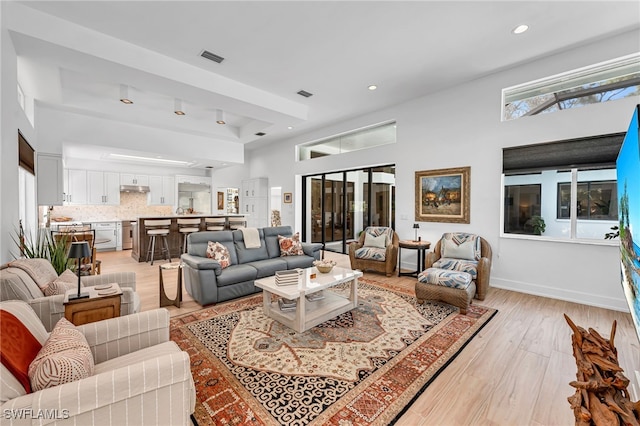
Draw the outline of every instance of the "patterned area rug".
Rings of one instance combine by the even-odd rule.
[[[303,333],[298,333],[263,315],[261,294],[223,304],[171,319],[171,339],[190,354],[197,395],[195,418],[199,425],[382,425],[394,423],[428,385],[495,314],[495,310],[472,304],[467,315],[460,315],[457,309],[448,305],[435,303],[416,304],[415,298],[376,286],[373,280],[361,279],[358,288],[359,307]],[[347,294],[348,285],[327,290]]]

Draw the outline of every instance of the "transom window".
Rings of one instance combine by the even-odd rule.
[[[389,122],[361,129],[319,140],[303,144],[297,145],[298,153],[298,160],[301,161],[321,157],[366,149],[378,146],[395,143],[396,141],[396,122]]]
[[[620,99],[640,95],[640,54],[632,54],[624,57],[516,86],[503,89],[502,97],[503,115],[503,121],[544,113],[552,112]]]

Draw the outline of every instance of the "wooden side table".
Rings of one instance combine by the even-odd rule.
[[[80,325],[112,318],[119,317],[121,309],[121,300],[122,290],[116,282],[110,284],[100,285],[93,287],[87,287],[83,289],[83,293],[89,292],[89,298],[77,299],[69,300],[69,295],[77,293],[77,289],[68,290],[65,294],[64,304],[65,308],[65,318],[75,325]]]
[[[430,247],[431,242],[427,241],[399,240],[398,259],[398,276],[413,276],[417,277],[420,272],[424,269],[426,249],[427,251]],[[401,253],[403,248],[408,249],[417,250],[417,267],[416,271],[408,272],[401,272]]]
[[[159,265],[159,307],[173,305],[180,308],[182,297],[182,262],[173,262]],[[169,299],[166,294],[164,286],[163,277],[163,270],[171,270],[174,269],[178,269],[177,288],[177,293],[175,299]]]

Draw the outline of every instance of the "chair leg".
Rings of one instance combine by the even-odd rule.
[[[155,235],[152,235],[151,238],[150,242],[150,246],[147,258],[148,261],[149,259],[149,254],[150,256],[150,264],[153,265],[155,249],[155,245],[156,239]]]
[[[163,251],[165,251],[166,255],[165,260],[168,256],[169,262],[173,262],[172,261],[169,248],[167,236],[163,236],[164,247],[165,247]]]

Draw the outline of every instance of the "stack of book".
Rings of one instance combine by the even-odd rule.
[[[279,306],[280,310],[285,311],[291,311],[296,309],[297,302],[298,301],[289,299],[283,298],[279,298],[278,301]]]
[[[282,286],[287,285],[294,285],[298,284],[299,280],[301,277],[303,270],[301,269],[291,269],[293,270],[276,271],[275,276],[275,283]]]
[[[322,290],[317,292],[306,295],[306,299],[311,302],[324,299],[325,297]]]

